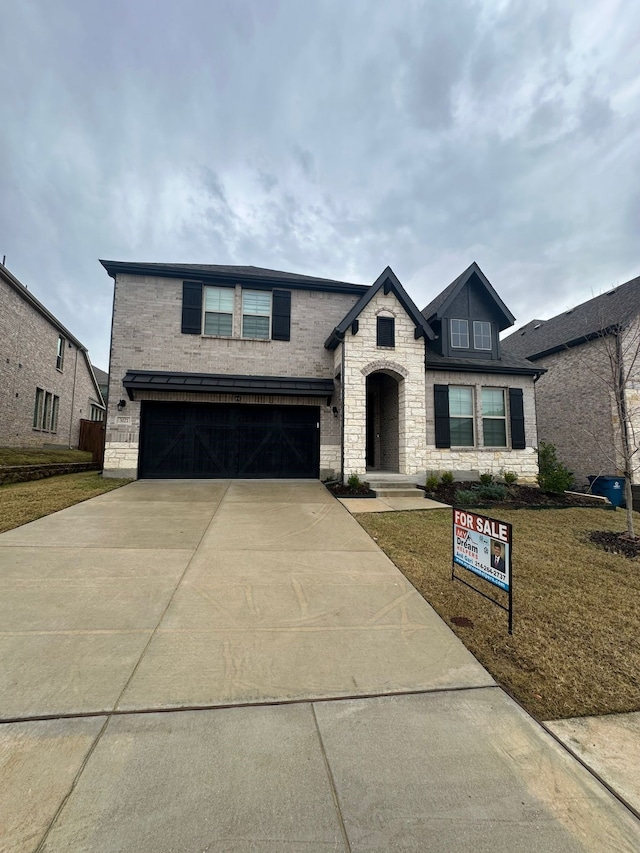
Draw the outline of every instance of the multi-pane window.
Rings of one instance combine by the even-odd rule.
[[[505,394],[504,389],[484,387],[482,391],[482,406],[483,440],[485,446],[496,447],[507,447],[506,415]]]
[[[486,350],[490,351],[492,349],[491,334],[491,323],[483,321],[473,321],[474,347],[477,350]]]
[[[66,340],[61,334],[58,339],[57,349],[56,364],[56,368],[61,371],[63,370],[64,358]]]
[[[36,391],[33,421],[33,428],[44,431],[56,432],[58,423],[59,397],[38,387]]]
[[[473,391],[472,387],[449,386],[449,421],[451,446],[465,447],[474,445],[474,424]]]
[[[242,337],[254,339],[269,339],[271,323],[271,292],[243,290],[242,295]]]
[[[232,334],[233,322],[234,288],[205,287],[204,304],[204,334],[209,335],[230,337]]]
[[[90,421],[103,421],[104,411],[98,405],[91,404],[90,409]]]
[[[465,319],[451,319],[450,324],[451,346],[455,348],[469,348],[469,336],[468,321]]]

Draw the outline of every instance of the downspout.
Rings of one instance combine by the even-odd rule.
[[[70,422],[69,435],[69,439],[68,443],[70,450],[72,447],[72,434],[74,418],[74,411],[76,387],[77,375],[78,348],[76,346],[75,351],[75,356],[74,375],[72,392],[71,409]]]

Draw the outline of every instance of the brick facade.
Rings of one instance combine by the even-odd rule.
[[[90,370],[86,350],[61,326],[57,325],[36,307],[37,301],[2,267],[0,278],[0,445],[18,447],[52,445],[77,447],[81,418],[91,419],[91,405],[102,407],[102,401]],[[46,430],[33,428],[36,388],[59,398],[56,428]],[[61,334],[64,338],[64,354],[62,369],[57,368],[58,341]]]

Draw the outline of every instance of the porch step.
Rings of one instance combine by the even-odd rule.
[[[381,498],[388,497],[396,498],[401,497],[409,497],[414,498],[423,497],[425,493],[412,486],[414,488],[397,486],[392,488],[388,485],[383,486],[385,487],[370,488],[376,493],[376,496]]]

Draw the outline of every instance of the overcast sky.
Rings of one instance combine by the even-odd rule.
[[[253,265],[371,284],[388,263],[421,308],[475,259],[520,323],[551,316],[640,273],[640,4],[635,0],[157,0],[8,0],[3,6],[0,39],[0,259],[88,347],[94,364],[107,369],[113,283],[97,259]]]

